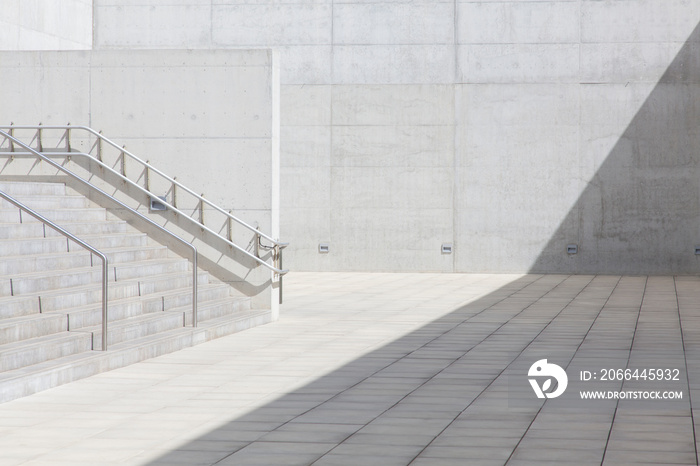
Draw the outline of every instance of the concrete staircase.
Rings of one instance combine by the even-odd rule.
[[[192,328],[192,273],[190,261],[177,255],[85,198],[59,183],[34,183],[0,182],[0,189],[56,223],[107,255],[109,262],[109,351],[101,352],[101,296],[102,261],[75,244],[67,245],[67,239],[24,213],[21,224],[19,210],[4,200],[0,201],[0,403],[88,376],[177,350],[270,321],[270,310],[251,310],[249,298],[236,295],[232,288],[203,272],[198,273],[198,328]]]

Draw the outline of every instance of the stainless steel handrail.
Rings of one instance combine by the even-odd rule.
[[[150,197],[154,198],[155,194],[139,185],[124,175],[118,172],[108,165],[103,163],[100,157],[96,157],[88,153],[71,151],[70,136],[70,131],[78,129],[86,131],[120,151],[150,170],[167,180],[172,186],[176,186],[195,197],[200,202],[200,214],[202,204],[205,203],[227,217],[228,221],[233,220],[253,232],[257,238],[257,245],[265,249],[273,249],[273,257],[276,263],[282,261],[282,250],[289,245],[274,239],[213,203],[162,172],[148,163],[142,160],[91,128],[84,126],[58,125],[39,125],[35,126],[27,125],[12,125],[10,126],[0,126],[0,129],[38,130],[38,147],[42,147],[40,130],[57,129],[66,131],[66,144],[67,152],[53,152],[41,151],[44,155],[61,156],[67,154],[85,156],[96,162],[102,167]],[[174,205],[159,198],[158,202],[182,217],[188,219],[209,233],[215,236],[243,254],[277,274],[283,275],[289,271],[269,264],[256,255],[251,253],[208,227],[180,210]],[[265,246],[261,244],[260,238],[264,238],[273,244],[273,246]],[[15,151],[12,146],[12,156],[18,156],[23,154]]]
[[[100,251],[79,238],[33,210],[12,197],[6,193],[0,190],[0,196],[21,210],[25,212],[56,231],[99,257],[102,261],[102,350],[107,352],[108,346],[108,259],[106,255]]]
[[[164,200],[158,198],[158,202],[184,218],[198,225],[198,227],[217,237],[224,242],[246,256],[276,273],[283,275],[289,271],[281,269],[269,264],[259,257],[253,254],[217,233],[206,226],[201,224],[191,217]],[[147,196],[152,197],[153,193],[147,190],[130,179],[124,176],[106,164],[96,159],[89,154],[82,152],[70,152],[70,156],[81,156],[89,158],[92,162],[96,163],[101,167]],[[49,152],[43,151],[42,154],[49,156],[64,156],[68,154],[67,152]],[[19,152],[14,151],[12,156],[32,155],[34,154]],[[276,245],[270,248],[275,249]]]
[[[157,229],[165,233],[180,242],[192,251],[193,277],[193,327],[197,327],[197,250],[195,246],[146,217],[142,214],[95,186],[88,181],[80,177],[60,164],[57,163],[42,153],[32,148],[20,140],[0,129],[0,135],[1,135],[26,150],[33,155],[38,157],[57,169],[83,184],[92,190],[110,199],[115,203],[138,217]],[[13,152],[12,155],[21,155],[21,153]],[[72,155],[78,154],[71,152]]]

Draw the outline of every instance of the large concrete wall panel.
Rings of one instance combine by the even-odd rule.
[[[543,84],[485,84],[459,86],[457,94],[457,154],[456,235],[456,270],[488,272],[494,269],[511,272],[528,269],[536,261],[547,242],[560,226],[563,216],[575,204],[580,188],[578,158],[579,85],[560,84],[555,86]]]
[[[700,3],[683,0],[619,0],[615,1],[582,1],[581,6],[581,42],[612,43],[622,42],[633,43],[673,42],[684,43],[689,40],[697,42],[693,32],[698,23],[700,15]]]
[[[95,48],[150,48],[155,45],[172,48],[209,48],[211,41],[211,29],[210,25],[212,10],[209,2],[143,2],[128,2],[109,0],[97,0],[96,5],[96,23],[100,26],[95,29]]]
[[[136,51],[126,54],[122,51],[102,51],[93,66],[93,106],[111,110],[95,114],[101,117],[96,124],[124,137],[136,137],[143,133],[143,127],[149,127],[151,136],[176,133],[178,137],[199,137],[203,135],[221,137],[271,137],[271,108],[259,104],[268,100],[271,86],[268,57],[258,52],[240,51],[234,54],[228,52],[170,51],[157,56],[152,51]],[[251,86],[255,82],[260,85]]]
[[[458,32],[457,41],[461,44],[514,44],[545,44],[578,43],[580,39],[580,2],[562,1],[534,2],[482,2],[458,3]]]
[[[446,270],[499,272],[548,271],[697,272],[696,256],[688,257],[698,205],[694,201],[697,146],[692,122],[700,120],[693,101],[700,78],[697,25],[700,20],[700,3],[686,0],[461,0],[455,1],[297,0],[281,1],[209,0],[98,0],[95,4],[96,46],[100,48],[194,48],[277,47],[281,57],[282,236],[291,241],[286,264],[297,270]],[[455,242],[454,255],[439,255],[439,242]],[[567,243],[578,243],[581,253],[571,257],[564,252]],[[318,254],[319,241],[331,244],[330,254]],[[187,115],[170,115],[172,121],[184,121]],[[138,29],[119,27],[130,20]],[[396,235],[404,240],[397,250]]]
[[[423,270],[452,271],[452,256],[441,255],[441,244],[453,242],[453,214],[454,94],[452,86],[432,85],[350,85],[334,86],[332,100],[333,131],[332,135],[330,185],[332,205],[331,218],[332,253],[337,253],[341,268],[348,270],[362,270],[374,262],[376,271],[402,270],[408,266]],[[410,259],[404,251],[416,253]]]
[[[0,110],[4,124],[14,123],[19,124],[65,124],[71,122],[76,123],[88,119],[90,114],[89,100],[84,98],[90,85],[90,70],[89,61],[90,51],[65,54],[37,53],[3,53],[0,62],[0,72],[2,72],[3,94]]]
[[[458,73],[459,81],[463,83],[562,83],[575,83],[579,81],[580,44],[484,44],[480,45],[460,45],[458,52],[458,60],[459,66]]]
[[[288,45],[315,45],[331,43],[332,7],[328,4],[279,3],[269,4],[259,4],[253,3],[237,4],[228,1],[227,3],[214,5],[212,15],[212,34],[214,43],[220,45],[253,46]]]
[[[454,47],[443,45],[392,45],[357,45],[353,46],[339,45],[334,47],[333,58],[333,82],[340,84],[411,84],[452,83],[455,67]]]
[[[393,3],[378,2],[376,3],[343,3],[333,6],[333,43],[339,45],[415,44],[452,44],[454,38],[453,3],[427,2]]]
[[[0,20],[0,50],[78,50],[91,49],[93,37],[93,5],[91,0],[3,0],[2,5],[2,16]]]

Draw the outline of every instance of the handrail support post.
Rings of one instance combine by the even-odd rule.
[[[122,150],[120,157],[120,159],[121,175],[126,178],[127,177],[126,172],[126,157],[125,152],[126,151]],[[121,148],[125,150],[125,145]]]
[[[97,146],[96,151],[96,159],[100,162],[102,162],[102,138],[98,137],[96,143]]]
[[[260,233],[256,231],[260,229],[259,228],[258,226],[256,229],[254,245],[254,253],[255,257],[260,258],[260,244],[261,238]]]
[[[202,192],[201,197],[201,198],[199,202],[199,223],[204,226],[204,195]]]
[[[232,220],[231,216],[227,216],[227,237],[228,241],[232,242],[233,240],[233,229]],[[229,213],[231,213],[230,210]]]
[[[15,152],[14,143],[15,142],[11,139],[9,139],[10,148],[10,152]],[[10,137],[14,137],[14,128],[10,127],[8,134],[9,132]],[[11,160],[14,160],[14,156],[11,156]]]
[[[193,247],[193,262],[192,260],[193,266],[193,328],[197,328],[197,313],[198,289],[197,256],[197,251]]]

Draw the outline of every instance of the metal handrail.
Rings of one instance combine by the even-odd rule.
[[[151,165],[115,143],[98,132],[87,126],[57,125],[12,125],[10,126],[0,126],[1,129],[10,129],[10,134],[15,129],[33,129],[38,131],[38,147],[42,149],[41,136],[41,130],[57,129],[66,131],[66,152],[55,153],[42,151],[45,155],[63,155],[67,153],[89,157],[124,181],[136,187],[151,198],[157,195],[144,188],[102,162],[100,153],[101,144],[98,148],[98,157],[82,152],[72,152],[70,142],[70,131],[78,129],[86,131],[120,151],[146,168],[146,179],[150,170],[159,175],[171,184],[175,194],[175,186],[194,196],[199,202],[200,216],[203,216],[203,203],[226,216],[230,232],[230,222],[234,221],[253,232],[257,237],[256,245],[265,249],[273,249],[273,256],[276,262],[281,262],[282,250],[290,243],[280,242],[233,215]],[[282,275],[287,274],[288,270],[271,265],[256,255],[251,253],[204,225],[203,218],[198,221],[180,210],[174,205],[160,198],[158,202],[182,217],[188,218],[191,222],[195,223],[209,233],[219,238],[232,247],[277,274]],[[262,245],[260,238],[264,238],[273,244],[273,246]],[[11,147],[12,155],[21,155]]]
[[[197,327],[197,251],[196,247],[185,240],[146,217],[140,213],[74,173],[63,166],[57,163],[42,153],[32,148],[20,140],[8,133],[0,129],[0,134],[15,144],[26,150],[33,155],[38,157],[57,169],[83,184],[92,190],[110,199],[118,205],[132,213],[152,226],[165,233],[183,244],[188,248],[192,250],[193,276],[193,327]],[[21,153],[13,152],[14,155],[21,155]]]
[[[159,203],[192,222],[197,224],[203,230],[218,237],[227,244],[243,254],[274,272],[283,275],[289,271],[272,266],[262,259],[222,236],[208,227],[199,223],[188,215],[164,200],[158,199]],[[152,197],[153,193],[147,190],[130,179],[124,176],[103,162],[96,159],[89,154],[82,152],[70,152],[70,156],[81,156],[89,158],[92,162],[96,163],[101,167],[147,196]],[[57,156],[66,155],[66,152],[47,152],[45,151],[41,153],[47,156]],[[18,152],[14,152],[13,156],[31,155],[28,153]],[[269,249],[276,249],[275,245]]]
[[[0,196],[20,209],[56,231],[99,257],[102,261],[102,350],[107,352],[108,342],[108,259],[106,255],[100,251],[79,238],[15,199],[6,193],[0,190]]]

